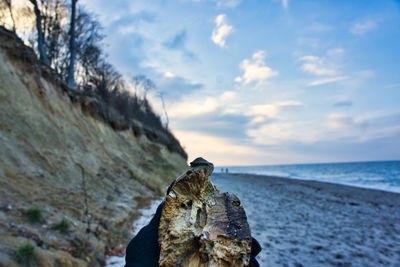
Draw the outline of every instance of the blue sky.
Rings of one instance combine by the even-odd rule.
[[[98,15],[106,36],[104,46],[111,62],[126,76],[144,74],[153,80],[164,95],[170,120],[170,127],[189,154],[189,160],[201,155],[218,165],[248,165],[400,159],[400,1],[361,1],[227,0],[128,1],[83,0],[79,2]],[[161,108],[160,100],[153,91],[152,102],[157,111]]]

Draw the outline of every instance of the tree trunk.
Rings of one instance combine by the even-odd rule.
[[[70,30],[70,59],[68,73],[68,78],[67,83],[69,87],[73,88],[75,87],[74,78],[74,72],[76,53],[76,47],[75,32],[75,28],[76,14],[75,16],[76,10],[76,6],[77,0],[71,0],[71,9]]]
[[[34,7],[34,11],[36,18],[36,25],[38,37],[37,39],[38,43],[38,47],[40,59],[43,63],[49,66],[49,63],[45,49],[44,42],[44,36],[42,28],[42,22],[41,24],[42,18],[41,13],[39,9],[38,4],[36,0],[30,0]]]

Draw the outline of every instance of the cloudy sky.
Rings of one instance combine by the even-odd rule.
[[[125,75],[144,74],[153,80],[166,99],[166,105],[170,119],[170,127],[188,153],[190,160],[200,155],[218,165],[248,165],[400,159],[400,2],[387,0],[331,1],[283,0],[80,0],[80,4],[97,14],[106,35],[105,48],[111,62]],[[153,96],[153,105],[160,110],[160,100]]]

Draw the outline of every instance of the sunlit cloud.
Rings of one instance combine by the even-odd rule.
[[[213,31],[212,33],[211,40],[217,45],[221,47],[225,47],[226,45],[226,39],[233,31],[233,26],[229,25],[227,22],[227,17],[225,14],[221,14],[217,16],[215,20],[216,26]]]
[[[239,143],[235,143],[224,137],[218,137],[207,134],[191,131],[174,131],[174,135],[179,139],[181,143],[185,148],[189,156],[189,160],[193,160],[195,158],[201,156],[212,162],[217,163],[220,165],[243,164],[254,164],[254,159],[256,158],[261,159],[266,157],[268,153],[246,145],[242,145]]]
[[[212,97],[206,97],[198,100],[194,100],[189,98],[176,103],[172,105],[169,111],[170,116],[174,118],[186,118],[205,114],[213,112],[217,110],[220,106],[218,100]]]
[[[236,77],[234,81],[239,83],[243,83],[245,85],[253,82],[260,83],[274,76],[278,75],[278,71],[275,71],[266,65],[265,60],[265,51],[260,50],[253,54],[251,59],[244,59],[240,65],[240,69],[244,72],[242,76]]]
[[[164,73],[164,77],[169,78],[174,78],[177,76],[175,74],[169,71],[168,71]]]

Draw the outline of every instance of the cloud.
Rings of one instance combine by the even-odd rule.
[[[221,0],[217,1],[217,7],[228,7],[232,8],[238,6],[241,2],[243,0]]]
[[[242,1],[243,0],[211,0],[212,2],[216,2],[217,7],[220,8],[233,8],[239,5]],[[206,2],[206,0],[191,0],[194,2]]]
[[[187,58],[197,61],[198,61],[198,56],[193,53],[186,48],[187,36],[187,32],[186,30],[182,30],[175,35],[170,39],[163,43],[164,47],[170,50],[175,50],[182,51],[183,55]]]
[[[158,82],[158,87],[162,89],[162,93],[163,91],[165,97],[169,99],[181,99],[182,95],[186,95],[195,91],[202,89],[204,85],[200,83],[191,81],[177,75],[169,71],[166,71]]]
[[[300,68],[302,71],[313,75],[323,77],[308,83],[307,86],[317,86],[336,82],[344,80],[349,78],[347,76],[339,75],[337,65],[333,63],[327,63],[325,58],[320,57],[312,55],[305,56],[301,56],[299,60],[303,62]],[[333,60],[337,58],[338,56],[342,55],[344,51],[340,48],[335,48],[337,49],[332,49],[327,51],[328,59]]]
[[[168,71],[164,73],[164,77],[169,78],[174,78],[177,76],[173,73]]]
[[[217,163],[219,165],[244,164],[254,164],[254,159],[259,159],[265,157],[268,153],[261,151],[256,148],[232,141],[224,137],[220,137],[194,131],[174,131],[174,135],[180,140],[180,142],[185,148],[189,156],[189,160],[192,160],[200,155],[211,162]]]
[[[251,119],[251,117],[241,114],[228,114],[224,112],[224,108],[221,107],[211,112],[200,114],[195,116],[184,118],[174,118],[173,123],[174,129],[185,131],[193,131],[209,135],[217,136],[225,138],[231,140],[235,140],[239,142],[242,142],[248,138],[246,134],[246,127],[242,126],[248,125]]]
[[[119,33],[123,35],[128,35],[134,33],[138,33],[138,30],[140,26],[144,23],[151,23],[155,22],[156,18],[156,14],[150,12],[144,11],[143,11],[131,14],[125,14],[121,16],[117,16],[112,22],[109,22],[114,29],[116,28],[118,32]]]
[[[227,24],[227,18],[225,14],[221,14],[217,16],[215,20],[216,26],[213,31],[212,33],[211,40],[217,45],[221,47],[225,47],[226,43],[226,39],[233,31],[233,26]]]
[[[343,99],[342,100],[338,100],[334,103],[333,104],[334,107],[350,107],[354,104],[353,103],[351,100]]]
[[[327,122],[326,123],[329,128],[337,129],[346,128],[352,125],[353,123],[353,118],[350,116],[341,114],[333,113],[334,114],[329,114],[327,118]]]
[[[296,101],[283,101],[276,103],[272,104],[258,105],[251,106],[249,109],[249,114],[252,115],[256,115],[257,117],[261,116],[272,117],[276,116],[278,112],[283,110],[286,109],[302,107],[304,105],[300,102]]]
[[[309,86],[315,86],[327,84],[336,82],[344,80],[348,78],[349,77],[343,76],[340,76],[336,77],[328,78],[316,80],[307,84]]]
[[[328,131],[325,131],[324,135],[320,136],[320,140],[329,140],[333,141],[344,140],[350,143],[359,143],[368,142],[380,139],[389,138],[393,138],[400,135],[400,113],[384,114],[369,114],[362,116],[351,116],[346,114],[332,113],[326,117],[325,125],[328,127]]]
[[[276,123],[272,124],[265,124],[258,128],[254,129],[249,129],[247,132],[248,135],[253,138],[253,142],[257,144],[268,145],[275,145],[291,139],[293,139],[293,125],[290,123]]]
[[[344,52],[345,51],[341,48],[333,48],[335,49],[331,49],[327,51],[327,55],[331,57],[334,57],[342,55]]]
[[[288,8],[289,0],[282,0],[282,5],[284,9],[287,9]]]
[[[196,100],[191,99],[193,98],[187,98],[180,101],[172,105],[169,111],[170,118],[187,118],[201,115],[213,112],[217,110],[220,106],[218,100],[212,97],[206,97]]]
[[[350,30],[351,33],[357,35],[364,35],[364,34],[377,28],[378,26],[378,25],[377,21],[373,20],[366,20],[366,21],[354,23],[351,27]]]
[[[326,66],[326,65],[323,59],[319,57],[310,55],[308,56],[304,56],[299,59],[304,62],[301,67],[301,70],[308,73],[320,76],[323,75],[333,75],[337,74],[335,68]]]
[[[236,77],[234,81],[239,83],[248,84],[254,82],[260,83],[274,76],[278,75],[278,72],[271,69],[270,67],[266,66],[264,59],[265,59],[265,52],[261,50],[253,54],[251,59],[244,59],[240,65],[240,69],[244,71],[243,75],[239,77]]]
[[[169,49],[173,50],[177,49],[181,49],[184,48],[187,38],[187,34],[186,30],[182,30],[182,31],[178,33],[171,39],[165,42],[164,41],[164,46]]]

